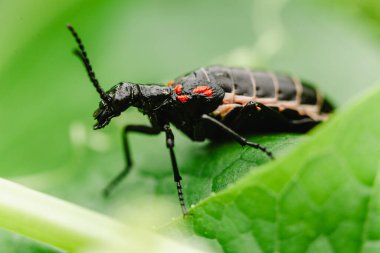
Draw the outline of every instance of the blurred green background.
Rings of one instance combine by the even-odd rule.
[[[81,62],[71,53],[76,46],[65,25],[69,22],[77,29],[84,42],[98,78],[105,89],[125,80],[142,83],[163,83],[198,67],[213,64],[259,67],[288,73],[312,81],[339,106],[344,106],[346,102],[366,89],[380,77],[380,3],[375,1],[343,1],[260,0],[176,1],[172,0],[154,1],[24,1],[0,1],[0,134],[0,176],[96,210],[110,214],[122,212],[132,219],[141,211],[141,205],[159,204],[154,195],[164,198],[175,207],[167,216],[178,214],[178,208],[166,151],[163,147],[163,137],[146,137],[134,135],[130,138],[136,166],[130,176],[117,190],[112,199],[103,199],[100,195],[100,190],[123,166],[120,131],[124,124],[148,121],[135,110],[128,111],[104,130],[92,132],[92,113],[97,107],[99,98],[90,83]],[[198,181],[197,187],[202,187],[202,173],[195,175],[191,173],[194,157],[203,157],[205,144],[192,143],[177,131],[177,149],[180,164],[186,179],[185,186]],[[22,239],[3,231],[0,235],[4,242],[18,242]],[[202,196],[198,194],[188,204],[199,201]]]

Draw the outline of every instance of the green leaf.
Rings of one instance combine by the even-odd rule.
[[[377,89],[338,114],[314,132],[311,138],[298,146],[291,154],[252,172],[241,180],[224,191],[203,201],[192,210],[191,226],[195,233],[203,237],[217,240],[225,252],[376,252],[380,250],[380,156],[380,119],[378,112],[380,97],[380,89]]]
[[[5,28],[0,31],[0,119],[0,176],[118,219],[129,225],[134,224],[139,227],[161,226],[180,214],[168,156],[162,136],[150,138],[131,134],[132,153],[135,164],[130,174],[109,199],[102,199],[100,192],[107,182],[124,167],[124,163],[120,140],[120,131],[124,125],[148,123],[146,118],[131,109],[103,131],[93,131],[91,114],[96,107],[99,99],[89,82],[82,65],[71,53],[75,45],[65,25],[69,21],[77,28],[85,44],[100,82],[106,89],[122,80],[146,83],[164,82],[200,66],[215,64],[252,66],[281,71],[311,80],[340,106],[379,79],[380,54],[378,48],[378,40],[372,36],[378,25],[377,3],[365,0],[360,6],[360,13],[356,15],[356,1],[337,1],[332,9],[330,1],[274,0],[209,1],[197,0],[189,2],[169,0],[159,1],[75,1],[53,2],[20,0],[22,1],[0,1],[0,20]],[[176,152],[182,174],[186,202],[190,206],[220,190],[268,160],[258,152],[232,143],[192,143],[176,130]],[[55,251],[15,234],[3,231],[0,235],[0,252]],[[267,145],[278,157],[285,156],[301,139],[295,135],[282,134],[266,136],[250,136],[251,140]],[[315,245],[315,251],[323,248],[323,237]],[[367,22],[369,15],[374,17],[371,22]]]

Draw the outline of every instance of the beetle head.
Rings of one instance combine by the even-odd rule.
[[[102,100],[99,104],[99,108],[93,113],[93,116],[97,122],[93,127],[96,131],[96,129],[100,129],[108,125],[112,118],[119,115],[121,113],[115,113],[113,107],[106,103]]]
[[[102,99],[99,104],[99,108],[95,111],[93,115],[97,122],[94,126],[94,129],[99,129],[104,127],[109,124],[112,118],[120,115],[124,111],[130,107],[136,101],[138,93],[138,85],[133,84],[125,82],[117,85],[113,87],[105,93],[105,99]]]

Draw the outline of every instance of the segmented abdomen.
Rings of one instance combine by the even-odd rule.
[[[304,115],[309,117],[316,121],[324,120],[329,112],[333,109],[330,103],[324,99],[318,90],[299,80],[299,79],[280,74],[264,71],[259,71],[241,68],[232,68],[217,66],[213,66],[199,69],[191,73],[196,79],[214,82],[218,85],[222,87],[225,92],[225,96],[222,104],[215,110],[213,114],[222,118],[235,108],[246,104],[251,101],[261,103],[269,107],[274,107],[280,112],[286,109],[295,111],[300,115]]]

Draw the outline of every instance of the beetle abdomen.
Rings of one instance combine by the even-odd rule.
[[[193,72],[195,78],[204,80],[213,81],[218,85],[222,87],[225,92],[225,96],[222,104],[214,111],[213,115],[218,117],[223,118],[236,107],[240,107],[246,105],[249,101],[261,103],[269,107],[273,107],[280,112],[287,110],[291,110],[302,116],[306,116],[316,121],[324,120],[329,112],[333,109],[330,103],[323,98],[319,91],[306,83],[302,82],[298,79],[281,74],[277,74],[265,71],[259,71],[241,68],[232,68],[216,66],[206,68],[202,68]]]

